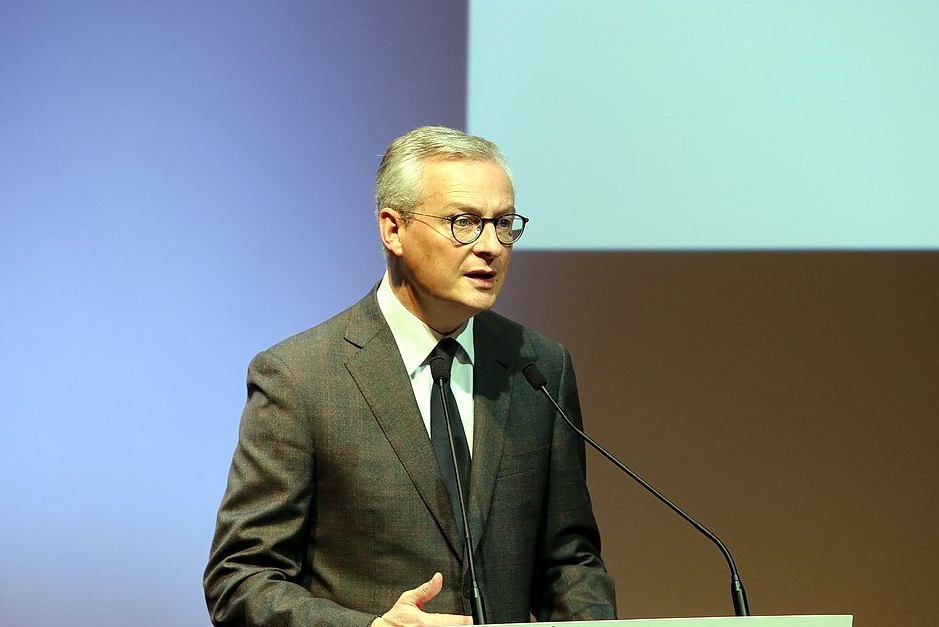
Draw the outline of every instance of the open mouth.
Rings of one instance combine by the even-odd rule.
[[[466,273],[466,276],[470,278],[488,281],[494,280],[496,274],[491,271],[474,271]]]

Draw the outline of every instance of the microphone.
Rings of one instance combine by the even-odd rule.
[[[574,424],[551,395],[546,388],[547,380],[538,367],[533,363],[526,366],[523,370],[523,374],[530,385],[537,391],[541,391],[571,428],[585,441],[605,457],[693,526],[700,532],[717,545],[727,562],[731,573],[731,594],[736,616],[750,616],[750,614],[745,591],[732,555],[724,543],[712,532],[685,512],[677,505],[662,494],[641,477],[630,469]]]
[[[444,413],[457,490],[464,533],[464,551],[467,558],[471,587],[469,596],[474,625],[483,625],[487,623],[481,591],[477,577],[472,549],[473,545],[467,510],[459,468],[447,399],[446,387],[449,382],[449,365],[445,359],[439,355],[431,358],[429,363],[432,377],[440,394]]]

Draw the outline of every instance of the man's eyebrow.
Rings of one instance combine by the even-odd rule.
[[[448,212],[452,212],[455,214],[469,213],[479,215],[483,213],[478,207],[455,202],[444,205],[443,209]],[[510,205],[503,210],[499,211],[494,214],[496,216],[501,216],[515,213],[515,209],[514,205]]]

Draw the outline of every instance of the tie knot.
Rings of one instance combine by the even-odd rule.
[[[431,358],[435,357],[439,357],[445,360],[448,371],[459,348],[458,342],[451,337],[445,337],[440,340],[431,353]]]
[[[432,377],[435,381],[442,378],[448,382],[454,358],[459,348],[459,344],[451,337],[444,337],[433,349],[429,357],[429,364],[431,368]]]

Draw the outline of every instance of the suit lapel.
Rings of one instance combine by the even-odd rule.
[[[512,392],[511,379],[509,375],[516,367],[514,356],[518,354],[517,348],[493,318],[484,313],[476,317],[474,333],[475,354],[474,375],[474,441],[471,477],[470,522],[475,551],[483,534],[491,508],[496,479],[501,461],[505,442],[505,431],[508,423]]]
[[[448,492],[441,478],[437,460],[414,397],[410,381],[393,336],[378,307],[374,291],[361,302],[346,331],[346,340],[360,349],[346,361],[346,367],[372,411],[383,432],[419,494],[457,554],[461,555],[463,543],[453,518]]]

